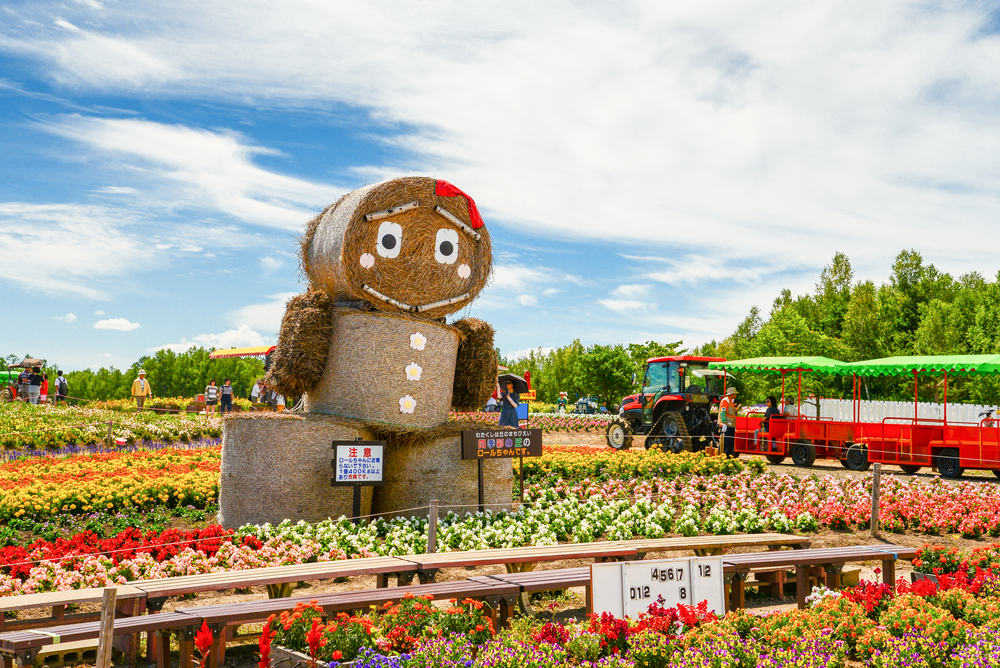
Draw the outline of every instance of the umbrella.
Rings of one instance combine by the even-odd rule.
[[[528,384],[524,378],[515,374],[507,373],[499,376],[498,380],[501,390],[506,390],[506,385],[508,381],[512,382],[514,387],[514,392],[519,393],[524,393],[528,392]]]
[[[41,367],[45,365],[45,361],[43,360],[32,358],[27,358],[20,363],[12,365],[8,368],[26,368]]]

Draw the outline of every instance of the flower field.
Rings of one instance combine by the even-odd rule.
[[[542,430],[550,433],[580,431],[603,432],[615,415],[609,413],[605,414],[571,414],[561,415],[554,413],[529,413],[529,421],[521,420],[521,425]],[[461,413],[451,412],[451,419],[458,422],[483,423],[496,424],[499,419],[499,412],[481,412]]]
[[[0,404],[0,449],[7,451],[34,451],[56,450],[70,446],[84,446],[103,443],[108,435],[108,425],[112,422],[112,438],[130,444],[144,441],[166,443],[178,441],[185,442],[208,437],[220,439],[222,432],[222,420],[193,414],[166,414],[147,411],[127,413],[116,410],[99,408],[38,406],[17,403]]]
[[[810,597],[807,609],[758,615],[739,610],[719,619],[703,605],[666,608],[656,601],[634,619],[620,619],[606,613],[564,623],[554,620],[520,619],[507,629],[495,630],[475,602],[451,600],[446,607],[434,606],[430,597],[407,596],[361,616],[339,615],[326,620],[320,607],[306,602],[269,620],[259,644],[262,668],[268,668],[272,642],[290,646],[336,668],[340,662],[360,658],[360,666],[389,668],[562,666],[664,668],[836,668],[858,664],[877,667],[966,668],[996,666],[1000,648],[1000,577],[1000,564],[992,562],[992,570],[979,570],[970,578],[942,578],[940,583],[898,581],[894,587],[866,582],[835,593],[819,587]]]

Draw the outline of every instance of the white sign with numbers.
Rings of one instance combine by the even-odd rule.
[[[695,605],[707,600],[709,609],[721,617],[725,613],[723,569],[721,557],[698,557],[686,559],[622,562],[595,564],[591,565],[591,586],[594,614],[608,612],[620,618],[627,616],[634,619],[662,597],[664,607],[672,607],[680,603],[687,605]]]

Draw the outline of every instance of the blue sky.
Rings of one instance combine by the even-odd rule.
[[[428,174],[453,182],[477,199],[495,243],[495,281],[465,313],[493,322],[504,354],[581,340],[586,344],[660,340],[694,345],[728,335],[753,304],[766,309],[782,287],[807,293],[836,250],[849,254],[858,278],[884,280],[898,251],[913,247],[944,271],[996,275],[1000,187],[1000,13],[997,3],[560,2],[456,3],[34,1],[0,5],[0,292],[7,323],[0,352],[39,355],[69,368],[123,366],[160,347],[257,345],[274,342],[286,298],[301,291],[294,238],[311,216],[348,190],[395,175]]]

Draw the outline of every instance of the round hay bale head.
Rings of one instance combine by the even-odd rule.
[[[461,459],[461,433],[429,437],[389,440],[385,463],[385,485],[374,489],[373,512],[407,516],[423,514],[427,511],[400,512],[406,509],[427,506],[432,499],[438,499],[444,514],[451,511],[461,514],[478,511],[478,477],[476,461]],[[511,509],[513,475],[511,459],[484,460],[484,498],[487,508],[495,512]]]
[[[332,316],[333,332],[326,367],[318,384],[305,397],[305,410],[310,413],[324,413],[365,422],[411,428],[430,428],[447,423],[451,402],[459,335],[456,330],[444,325],[386,313],[341,309]]]
[[[285,413],[244,413],[227,416],[224,421],[219,506],[219,523],[228,528],[237,528],[244,524],[278,523],[284,520],[315,522],[331,517],[350,516],[352,511],[353,491],[351,487],[331,487],[333,450],[330,443],[335,440],[371,439],[371,433],[362,425],[320,415],[297,416]],[[370,514],[372,488],[363,487],[361,515]]]
[[[492,260],[491,241],[485,225],[473,230],[467,201],[462,196],[442,196],[435,194],[437,181],[428,177],[404,177],[364,187],[349,193],[310,222],[301,243],[300,254],[304,272],[314,288],[325,291],[338,302],[367,301],[380,310],[413,312],[424,318],[441,318],[468,305],[487,283],[491,273]]]
[[[456,376],[453,391],[452,405],[459,411],[474,411],[482,409],[496,387],[497,377],[497,358],[494,346],[494,330],[489,323],[473,318],[463,318],[452,325],[461,332],[463,339],[458,351],[456,363]]]

